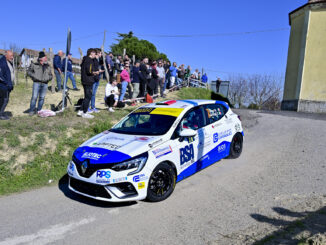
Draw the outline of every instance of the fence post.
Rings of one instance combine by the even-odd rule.
[[[49,62],[51,69],[52,74],[51,87],[51,92],[54,93],[55,93],[55,84],[54,77],[55,77],[54,73],[53,58],[53,49],[51,48],[49,48],[49,61],[51,62]]]
[[[26,84],[26,89],[27,87],[27,79],[28,81],[27,74],[27,56],[28,58],[27,53],[25,49],[23,54],[24,56],[24,73]]]
[[[18,76],[19,78],[18,74],[19,76],[18,72],[19,74],[18,63],[18,57],[16,54],[16,59],[14,59],[15,66],[14,64],[15,67],[14,67],[16,79],[15,81],[15,85],[18,85],[19,80]],[[14,56],[15,58],[15,55]]]

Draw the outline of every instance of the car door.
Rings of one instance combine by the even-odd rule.
[[[230,143],[232,136],[232,125],[226,115],[227,108],[220,104],[208,104],[204,106],[205,111],[207,124],[205,128],[210,135],[212,144],[206,147],[209,152],[209,157],[212,162],[215,162],[227,156],[229,152]]]
[[[206,119],[204,111],[202,106],[198,106],[193,108],[186,113],[180,121],[171,139],[173,146],[178,152],[176,161],[177,167],[181,173],[178,177],[177,182],[184,178],[200,170],[198,165],[198,161],[202,156],[203,153],[200,149],[199,145],[204,143],[205,138],[204,136],[205,134],[203,128],[206,123]],[[196,131],[196,136],[182,139],[179,135],[183,129],[191,129]]]

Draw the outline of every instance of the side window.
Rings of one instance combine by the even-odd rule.
[[[198,107],[194,109],[193,109],[188,112],[187,113],[180,122],[174,134],[173,138],[177,138],[175,137],[184,129],[191,129],[196,130],[205,126],[205,115],[203,112],[202,107]]]
[[[227,111],[225,107],[223,105],[217,104],[207,104],[209,105],[205,105],[204,107],[207,120],[207,125],[210,124],[211,124],[219,120],[224,116]]]

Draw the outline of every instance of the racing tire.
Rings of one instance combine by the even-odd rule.
[[[174,170],[168,163],[164,162],[160,164],[154,169],[154,170],[151,175],[148,184],[147,193],[147,197],[146,199],[151,202],[157,202],[162,201],[169,197],[172,193],[175,187],[176,181],[176,174]]]
[[[230,150],[228,158],[234,159],[239,157],[241,154],[243,146],[243,137],[241,133],[237,133],[233,136],[232,141],[230,146]]]

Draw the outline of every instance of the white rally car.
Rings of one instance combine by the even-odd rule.
[[[91,198],[105,201],[116,202],[141,200],[146,198],[150,201],[160,201],[166,199],[173,191],[177,182],[226,157],[234,158],[239,157],[242,151],[243,137],[243,131],[240,119],[229,107],[227,103],[221,101],[205,100],[174,100],[149,104],[133,111],[109,130],[101,133],[88,140],[75,150],[72,160],[68,164],[67,170],[69,177],[69,187],[72,191]]]

